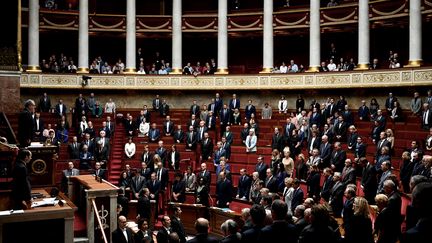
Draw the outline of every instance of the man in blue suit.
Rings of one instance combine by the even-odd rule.
[[[234,112],[235,109],[240,109],[240,101],[241,100],[237,99],[236,94],[234,94],[233,93],[232,98],[229,103],[229,107],[232,112]]]
[[[156,127],[156,123],[153,123],[151,126],[151,127],[148,134],[149,134],[149,142],[158,142],[160,137],[160,130]]]
[[[252,100],[248,100],[248,104],[245,108],[245,119],[249,121],[251,117],[251,113],[252,114],[256,115],[256,109],[254,105],[252,104]]]
[[[300,181],[299,179],[295,179],[293,185],[294,190],[293,195],[293,197],[291,203],[291,209],[293,213],[298,205],[301,205],[303,202],[304,197],[304,193],[302,189],[300,187]]]
[[[281,200],[277,199],[272,203],[271,208],[271,212],[273,220],[273,223],[261,229],[261,233],[258,238],[258,242],[279,242],[282,238],[284,242],[297,242],[298,235],[296,228],[293,224],[287,222],[286,217],[288,210],[287,204]]]
[[[214,165],[217,166],[219,164],[221,157],[226,157],[226,152],[222,145],[222,143],[223,142],[219,141],[217,143],[217,148],[214,153]]]

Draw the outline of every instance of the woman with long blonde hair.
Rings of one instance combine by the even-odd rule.
[[[348,223],[348,227],[345,227],[345,238],[347,242],[354,243],[373,243],[372,226],[372,222],[370,216],[369,205],[366,199],[362,197],[355,197],[353,205],[354,215]]]

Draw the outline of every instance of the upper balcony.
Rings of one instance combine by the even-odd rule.
[[[298,90],[350,88],[397,87],[406,87],[431,85],[432,81],[432,67],[425,67],[423,68],[405,68],[384,70],[341,72],[311,73],[288,74],[254,75],[227,75],[199,76],[195,77],[190,75],[161,75],[157,76],[147,75],[89,75],[93,78],[88,81],[87,86],[82,84],[82,75],[74,74],[66,74],[22,73],[20,82],[21,88],[67,89],[112,90],[230,90],[287,90],[294,89]]]
[[[376,0],[370,1],[369,9],[371,28],[378,28],[382,26],[404,24],[408,24],[409,6],[409,0]],[[353,30],[357,29],[358,15],[358,2],[352,2],[333,7],[321,7],[321,26],[322,32],[329,32]],[[304,6],[293,8],[276,8],[273,15],[274,35],[286,35],[296,33],[307,33],[309,21],[309,9]],[[228,32],[232,36],[255,33],[259,35],[263,28],[263,13],[261,8],[255,10],[233,12],[228,15]],[[40,9],[40,30],[70,30],[77,31],[78,27],[79,11],[72,11]],[[92,33],[103,32],[126,32],[126,13],[121,15],[115,14],[89,13],[89,30]],[[183,14],[182,23],[183,32],[188,33],[203,33],[201,32],[217,33],[217,13],[199,13],[189,14]],[[157,33],[161,35],[171,32],[172,20],[171,15],[137,15],[136,20],[136,24],[137,36],[142,36],[146,33]],[[426,22],[430,22],[432,15],[432,0],[422,0],[422,13]],[[28,8],[22,8],[23,16],[22,27],[28,27]]]

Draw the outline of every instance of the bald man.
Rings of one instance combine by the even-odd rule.
[[[195,237],[194,238],[187,241],[187,243],[216,243],[219,241],[218,240],[208,235],[209,227],[209,222],[207,219],[203,218],[198,218],[195,223],[195,228],[197,232]]]
[[[118,221],[118,228],[114,231],[112,233],[112,242],[115,243],[133,243],[134,241],[133,234],[130,228],[127,227],[127,221],[126,217],[122,216],[119,216]]]

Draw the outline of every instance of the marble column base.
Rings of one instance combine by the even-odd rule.
[[[86,68],[80,67],[77,69],[77,73],[80,74],[84,74],[89,73],[89,68]]]
[[[368,70],[369,68],[369,64],[367,63],[361,63],[363,64],[358,64],[356,68],[354,69],[357,70]]]
[[[408,68],[413,67],[419,67],[423,65],[423,60],[410,60],[407,65],[403,66]]]

